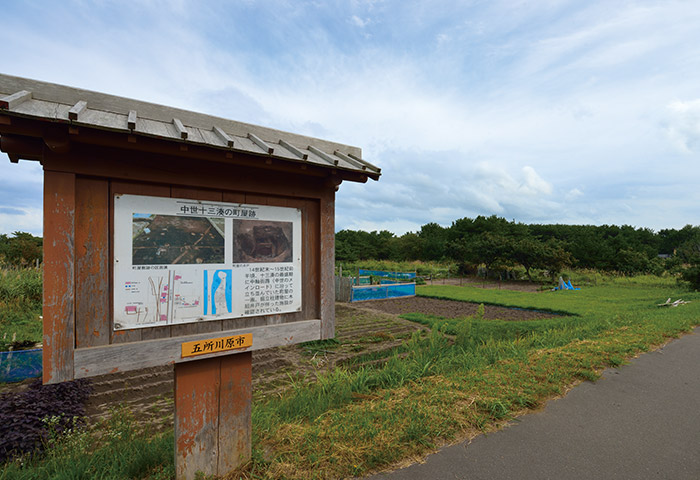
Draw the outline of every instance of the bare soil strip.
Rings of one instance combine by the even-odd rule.
[[[398,315],[409,313],[420,313],[449,318],[457,318],[475,315],[478,308],[478,304],[459,301],[420,297],[410,297],[408,298],[394,299],[366,302],[362,306],[378,311]],[[511,321],[518,321],[551,318],[559,317],[551,313],[484,305],[484,319],[497,319]]]

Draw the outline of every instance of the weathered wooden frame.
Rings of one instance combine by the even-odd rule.
[[[325,250],[334,246],[333,216],[334,185],[324,179],[317,188],[300,178],[291,193],[278,178],[279,187],[255,192],[245,191],[239,181],[232,181],[235,191],[149,182],[149,170],[153,162],[162,160],[152,154],[140,155],[139,170],[146,182],[124,181],[121,171],[108,177],[92,168],[83,158],[94,153],[90,149],[86,152],[72,152],[69,159],[63,154],[47,154],[44,159],[45,181],[45,236],[54,239],[45,251],[45,320],[47,324],[45,339],[45,382],[50,383],[139,367],[132,360],[136,351],[146,352],[154,347],[153,340],[172,348],[172,337],[182,341],[208,334],[212,337],[244,328],[268,327],[277,333],[265,338],[277,340],[265,342],[264,348],[332,337],[334,333],[333,253]],[[112,222],[114,194],[141,194],[295,207],[302,209],[303,267],[302,312],[139,329],[112,331]],[[142,366],[172,363],[182,360],[161,353],[159,360],[146,361]],[[214,171],[228,173],[230,169],[243,174],[251,169],[216,166]],[[295,334],[296,322],[313,321],[305,324]],[[99,365],[104,358],[110,358],[109,368]],[[312,324],[318,329],[316,335],[309,330]],[[178,159],[170,159],[170,164],[177,163]],[[272,181],[275,174],[266,173]],[[329,293],[331,301],[323,300]],[[203,178],[199,184],[208,184]]]

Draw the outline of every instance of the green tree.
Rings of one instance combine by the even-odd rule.
[[[37,261],[41,262],[43,258],[43,239],[26,232],[14,232],[10,238],[5,234],[0,234],[0,263],[15,266],[26,266],[35,264]]]
[[[421,245],[422,249],[420,255],[420,260],[433,261],[437,261],[442,260],[446,253],[448,236],[445,228],[436,223],[429,223],[422,226],[418,234],[421,241]]]
[[[523,237],[523,238],[512,240],[510,244],[510,256],[514,262],[518,263],[524,267],[529,281],[533,281],[530,270],[537,267],[543,267],[545,263],[546,253],[546,247],[544,243],[539,240],[532,237]]]

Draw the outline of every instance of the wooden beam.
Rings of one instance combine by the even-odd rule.
[[[127,128],[133,132],[136,128],[137,115],[137,111],[135,110],[130,110],[128,115],[127,122]]]
[[[69,111],[68,114],[69,120],[74,121],[78,120],[81,113],[84,112],[87,107],[87,102],[82,100],[76,103]]]
[[[110,344],[110,283],[109,222],[110,218],[109,205],[110,194],[108,180],[89,178],[78,176],[76,180],[75,260],[76,291],[75,295],[76,309],[76,348],[83,348]]]
[[[44,236],[43,339],[43,382],[47,384],[72,380],[74,372],[75,318],[74,234],[75,228],[75,174],[44,171]]]
[[[381,168],[378,167],[374,165],[351,153],[348,156],[363,164],[367,166],[378,173],[381,173]]]
[[[220,128],[214,125],[213,130],[217,136],[223,140],[230,149],[234,146],[234,140]]]
[[[19,158],[31,159],[32,160],[39,159],[43,156],[44,144],[39,138],[8,134],[3,134],[0,138],[0,151],[8,154],[17,156]]]
[[[309,145],[308,150],[320,157],[324,160],[331,164],[335,166],[337,166],[339,162],[339,160],[333,158],[329,155],[315,147],[311,145]]]
[[[308,154],[301,151],[301,150],[282,139],[280,139],[279,143],[285,148],[291,152],[295,155],[303,160],[308,160]]]
[[[176,337],[92,347],[75,350],[75,378],[82,378],[137,369],[223,356],[246,351],[253,351],[272,347],[296,344],[320,339],[321,320],[313,319],[281,324],[246,328]],[[181,343],[253,333],[253,345],[250,349],[223,352],[194,357],[181,358]],[[329,303],[333,304],[335,298],[330,298]],[[330,270],[332,275],[333,266]]]
[[[321,339],[335,338],[335,279],[334,275],[335,257],[335,225],[334,221],[335,209],[335,186],[330,186],[325,189],[324,194],[320,201],[320,295]]]
[[[5,109],[12,109],[16,107],[22,103],[28,100],[32,99],[32,93],[29,91],[23,90],[14,94],[0,98],[0,108]]]
[[[179,133],[180,137],[184,140],[186,140],[188,136],[188,133],[182,122],[178,119],[174,117],[172,122]]]
[[[248,137],[250,140],[269,154],[272,155],[274,152],[274,148],[270,147],[268,144],[258,137],[252,133],[248,133]]]
[[[361,163],[345,154],[341,152],[336,150],[334,154],[352,165],[362,169],[362,170],[366,170],[367,166]]]

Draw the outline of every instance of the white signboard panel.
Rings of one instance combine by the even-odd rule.
[[[114,202],[114,330],[188,323],[202,321],[294,312],[301,310],[301,210],[293,208],[239,204],[134,195],[116,195]]]

